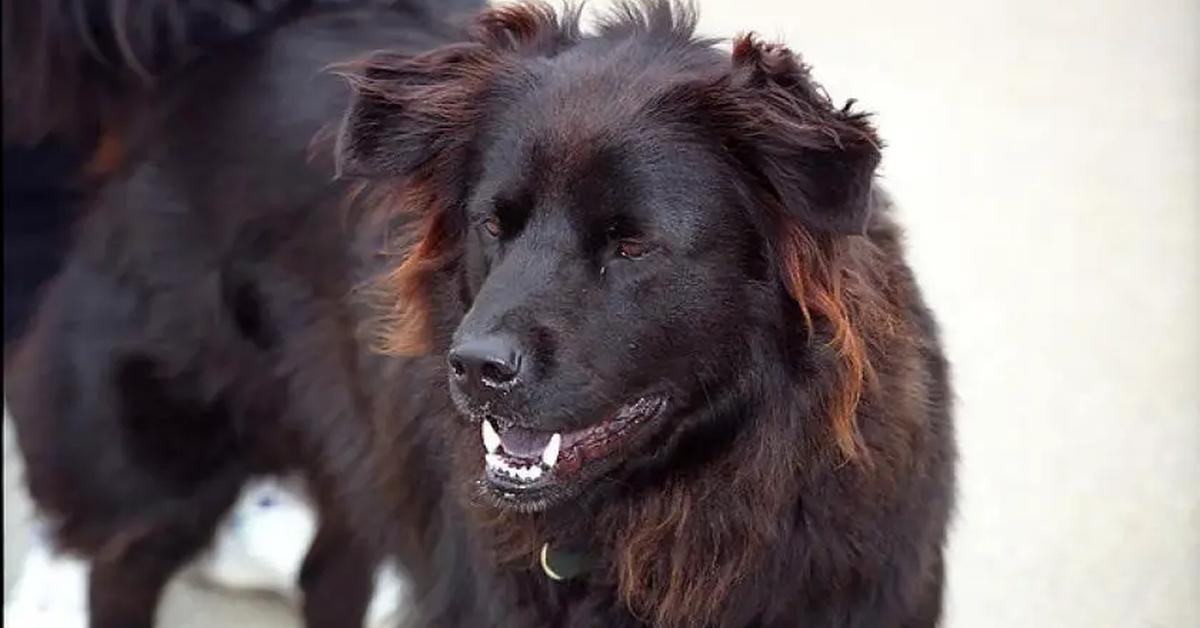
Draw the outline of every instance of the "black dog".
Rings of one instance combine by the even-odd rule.
[[[247,475],[296,467],[306,471],[322,508],[322,529],[303,573],[309,625],[352,625],[360,619],[370,565],[385,552],[399,557],[418,592],[414,624],[433,626],[934,626],[940,616],[945,531],[952,500],[954,456],[946,370],[932,321],[905,266],[885,196],[872,183],[880,145],[865,116],[833,105],[788,50],[741,37],[729,53],[694,35],[691,13],[663,2],[621,6],[592,37],[580,34],[577,14],[524,4],[484,12],[465,35],[381,10],[302,11],[188,66],[160,93],[124,116],[128,165],[103,188],[9,373],[9,393],[35,499],[57,524],[61,543],[92,558],[93,625],[147,625],[163,579],[201,546]],[[330,62],[382,45],[391,49],[339,67],[357,92],[337,139],[339,181],[332,181],[326,132],[343,96],[317,72]]]

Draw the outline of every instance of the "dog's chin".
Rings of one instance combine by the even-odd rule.
[[[498,508],[524,512],[545,511],[578,498],[600,479],[635,454],[646,441],[671,404],[666,394],[647,394],[621,406],[601,421],[573,431],[551,432],[526,428],[513,421],[502,421],[486,415],[478,417],[482,434],[484,465],[478,484],[482,496]]]

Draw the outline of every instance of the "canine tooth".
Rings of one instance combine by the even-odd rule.
[[[501,439],[489,420],[483,418],[481,427],[483,444],[487,453],[494,454],[500,447],[501,443]]]
[[[498,454],[492,453],[488,453],[485,457],[485,462],[488,467],[493,469],[504,470],[506,466],[502,458]]]
[[[542,454],[542,463],[548,468],[553,468],[558,458],[560,451],[562,438],[560,433],[554,433]]]

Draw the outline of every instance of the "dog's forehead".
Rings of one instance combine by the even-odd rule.
[[[725,175],[716,160],[709,159],[699,148],[663,141],[645,129],[643,133],[626,133],[610,130],[594,134],[547,134],[524,146],[517,167],[511,169],[500,189],[527,203],[537,218],[560,218],[586,231],[617,220],[631,220],[645,227],[669,227],[678,236],[683,237],[720,219],[727,206],[721,200],[720,179]]]
[[[735,174],[722,157],[715,135],[684,120],[673,120],[654,106],[661,94],[695,76],[696,67],[681,68],[660,56],[646,56],[638,48],[597,49],[539,64],[534,71],[538,78],[503,108],[503,112],[492,121],[490,149],[485,156],[485,184],[495,195],[516,199],[538,214],[558,213],[583,226],[617,216],[647,223],[670,224],[673,231],[681,236],[719,220],[730,210]]]
[[[692,74],[680,71],[659,56],[639,54],[639,48],[626,46],[607,47],[581,46],[551,60],[542,60],[529,68],[530,80],[505,107],[500,131],[512,140],[509,148],[527,159],[553,163],[553,172],[575,171],[611,157],[615,150],[623,151],[627,163],[640,159],[643,166],[653,165],[656,150],[664,149],[663,121],[654,115],[656,98]]]
[[[680,237],[719,220],[732,209],[729,200],[733,174],[698,133],[694,137],[645,118],[608,118],[604,125],[585,115],[583,106],[572,116],[563,117],[522,115],[513,120],[520,127],[509,129],[508,138],[496,144],[488,157],[486,194],[520,202],[538,215],[557,214],[580,227],[620,217],[631,218],[648,226],[669,224]]]

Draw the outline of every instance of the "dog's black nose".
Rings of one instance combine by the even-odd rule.
[[[495,335],[466,339],[451,349],[448,360],[451,374],[454,379],[466,392],[475,394],[493,389],[509,388],[516,383],[522,364],[522,357],[520,349],[514,341],[504,336]]]

